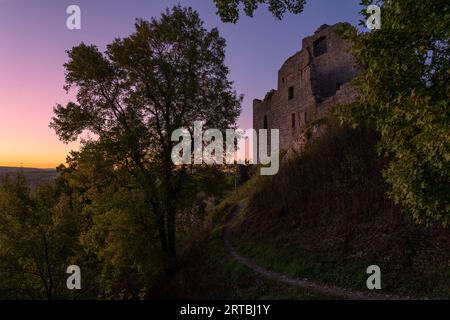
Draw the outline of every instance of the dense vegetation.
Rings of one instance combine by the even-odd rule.
[[[138,20],[135,25],[135,33],[122,39],[116,39],[108,45],[105,53],[100,53],[96,46],[81,44],[68,51],[69,61],[64,65],[66,72],[66,89],[76,89],[76,102],[70,102],[64,106],[59,104],[54,107],[55,114],[50,125],[63,142],[76,140],[84,131],[94,134],[97,138],[82,142],[83,145],[91,145],[116,168],[129,175],[124,181],[131,180],[139,185],[145,199],[148,215],[152,214],[158,230],[158,238],[164,254],[164,266],[168,274],[176,269],[176,228],[177,212],[181,210],[189,183],[186,166],[175,166],[171,158],[173,146],[180,141],[173,141],[172,134],[175,130],[183,128],[192,132],[195,122],[204,122],[203,127],[225,130],[234,126],[241,109],[241,97],[237,96],[232,83],[228,78],[229,70],[225,63],[225,39],[220,36],[217,28],[207,31],[197,12],[191,9],[177,6],[165,11],[160,18],[153,18],[149,21]]]
[[[58,168],[59,175],[56,180],[30,191],[23,174],[3,177],[0,189],[0,298],[56,299],[69,298],[144,298],[148,288],[152,287],[163,270],[164,255],[158,240],[158,228],[146,205],[145,194],[137,183],[131,178],[126,170],[116,168],[113,161],[105,158],[94,143],[84,146],[81,152],[73,152],[69,158],[67,166]],[[206,166],[189,175],[189,187],[183,190],[185,195],[180,204],[185,210],[180,211],[178,216],[182,223],[178,229],[178,236],[182,243],[204,218],[205,200],[213,201],[233,185],[226,172]],[[66,286],[66,268],[71,264],[80,265],[82,274],[82,290],[69,291]]]
[[[218,206],[212,198],[219,199],[232,189],[232,177],[222,171],[206,167],[193,173],[190,180],[194,188],[179,215],[178,229],[180,266],[176,274],[168,275],[163,272],[163,256],[157,237],[157,228],[145,205],[145,197],[140,188],[123,169],[118,169],[97,151],[94,144],[70,156],[67,167],[60,167],[56,182],[41,187],[30,193],[23,178],[4,179],[0,193],[1,238],[0,242],[1,270],[0,293],[3,298],[249,298],[324,298],[317,294],[262,278],[232,259],[223,245],[222,230],[232,203],[244,203],[243,211],[233,220],[231,240],[239,252],[269,269],[322,282],[364,290],[367,266],[374,264],[381,266],[383,291],[419,297],[449,297],[450,230],[437,224],[428,226],[416,224],[404,209],[394,204],[387,195],[388,185],[380,174],[389,161],[377,155],[375,146],[380,137],[371,126],[361,126],[355,129],[330,124],[327,133],[316,141],[309,144],[306,151],[284,163],[278,175],[271,177],[256,176],[241,188],[232,193]],[[70,263],[82,266],[83,290],[71,292],[65,288],[65,269]]]
[[[342,121],[355,125],[368,120],[372,121],[380,135],[378,146],[380,153],[389,157],[389,163],[384,174],[391,187],[390,197],[407,209],[417,222],[439,221],[445,225],[450,221],[450,137],[449,133],[450,113],[449,103],[450,97],[450,6],[448,1],[442,0],[414,1],[416,0],[384,1],[362,0],[364,6],[375,3],[382,7],[381,14],[382,22],[381,29],[370,32],[358,32],[350,27],[345,34],[352,44],[352,52],[361,68],[361,73],[354,82],[360,91],[359,99],[349,106],[344,106],[340,111]],[[363,15],[366,19],[368,14],[363,11]]]
[[[241,203],[243,209],[231,222],[231,242],[240,254],[253,260],[266,269],[284,273],[293,277],[305,278],[325,284],[331,284],[366,292],[367,267],[375,264],[381,267],[382,293],[421,298],[448,298],[450,294],[450,230],[439,223],[418,225],[406,209],[394,203],[388,195],[389,186],[382,174],[390,159],[379,156],[376,151],[379,135],[371,124],[352,129],[328,119],[328,132],[316,141],[311,141],[302,155],[298,155],[283,163],[279,173],[272,177],[261,177],[256,175],[246,184],[231,194],[208,213],[199,232],[184,244],[181,256],[183,267],[174,277],[161,279],[152,291],[152,297],[173,298],[191,298],[296,299],[337,298],[323,296],[262,277],[233,259],[224,246],[222,232],[234,203]]]
[[[271,178],[257,178],[246,201],[247,205],[234,225],[232,242],[242,254],[250,257],[267,268],[285,272],[295,277],[305,277],[328,283],[365,290],[367,277],[366,268],[370,265],[379,265],[382,271],[382,292],[392,292],[419,297],[450,297],[450,230],[438,224],[428,226],[416,224],[407,211],[394,204],[387,195],[389,188],[381,173],[390,161],[377,155],[375,146],[379,140],[379,136],[371,126],[360,126],[354,129],[330,125],[327,134],[310,144],[304,154],[290,160],[281,167],[279,174]]]
[[[83,141],[80,151],[70,153],[66,166],[60,166],[55,181],[31,189],[23,174],[2,177],[0,184],[0,298],[56,299],[103,298],[321,298],[315,294],[260,278],[231,259],[223,245],[222,230],[231,206],[239,201],[245,206],[232,222],[231,241],[240,253],[270,269],[345,287],[365,289],[366,267],[375,264],[381,267],[384,291],[417,296],[450,297],[449,164],[448,106],[449,90],[449,8],[445,1],[362,1],[365,5],[376,3],[382,5],[382,29],[368,33],[346,30],[346,35],[353,44],[354,54],[362,69],[355,83],[360,92],[360,99],[349,106],[343,106],[336,111],[344,126],[327,119],[328,130],[323,136],[309,143],[305,152],[284,162],[278,174],[272,177],[256,177],[232,194],[233,178],[225,168],[211,166],[175,167],[170,158],[173,143],[169,133],[180,127],[191,127],[195,120],[205,120],[205,127],[225,129],[233,126],[240,111],[241,98],[233,91],[225,63],[225,42],[216,29],[206,30],[196,11],[179,7],[166,11],[159,20],[137,21],[135,32],[128,37],[114,40],[103,54],[96,47],[82,44],[70,50],[66,71],[66,89],[77,88],[77,102],[56,106],[52,126],[63,141],[75,140],[83,131],[93,132],[96,139]],[[269,9],[280,18],[285,11],[301,12],[304,1],[216,1],[223,20],[236,22],[242,2],[249,16],[261,3],[270,3]],[[66,289],[66,267],[73,264],[80,265],[82,274],[82,290],[72,291]]]

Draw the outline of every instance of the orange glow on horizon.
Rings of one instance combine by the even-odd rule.
[[[53,169],[61,164],[65,164],[65,160],[68,153],[64,154],[55,154],[57,153],[47,155],[43,154],[21,153],[17,153],[12,150],[10,150],[9,154],[4,154],[3,151],[0,155],[0,167],[17,167],[32,168]]]

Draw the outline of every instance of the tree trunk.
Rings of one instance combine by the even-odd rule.
[[[151,201],[151,205],[156,221],[156,222],[158,229],[158,234],[161,246],[161,247],[164,252],[167,251],[167,237],[166,232],[164,215],[158,203]]]
[[[176,210],[174,204],[175,199],[179,190],[173,186],[172,163],[170,156],[170,152],[167,152],[164,160],[164,174],[162,178],[161,191],[162,192],[158,193],[148,191],[147,194],[148,201],[155,215],[161,246],[163,253],[163,263],[166,274],[173,274],[176,270],[177,266],[176,251]]]
[[[159,204],[152,201],[152,207],[156,220],[158,230],[158,234],[163,255],[163,263],[164,269],[167,274],[172,274],[176,269],[176,264],[175,223],[175,214],[168,214],[168,210],[162,208]],[[170,215],[172,218],[168,219]]]
[[[175,212],[172,210],[168,210],[167,215],[167,234],[168,238],[167,240],[168,258],[168,262],[167,269],[168,273],[172,273],[176,270],[177,266],[176,247],[176,235],[175,216]]]
[[[47,240],[45,234],[43,236],[44,249],[45,257],[45,262],[47,269],[47,273],[49,281],[49,283],[47,289],[47,298],[48,300],[52,300],[53,298],[53,276],[51,271],[51,267],[49,259],[48,245]]]
[[[167,149],[164,165],[165,176],[163,185],[164,189],[163,193],[164,209],[164,213],[166,225],[167,239],[167,248],[166,271],[168,274],[172,274],[176,271],[177,267],[176,244],[176,211],[174,203],[176,197],[177,197],[179,189],[174,186],[174,178],[172,170],[173,164],[170,155],[171,147],[167,148]],[[167,141],[168,146],[171,146],[171,141]]]

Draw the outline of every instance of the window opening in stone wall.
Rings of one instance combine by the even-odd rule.
[[[289,87],[288,92],[288,100],[292,100],[294,97],[294,87]]]
[[[327,52],[327,46],[326,37],[322,37],[313,42],[313,48],[314,56],[317,57]]]

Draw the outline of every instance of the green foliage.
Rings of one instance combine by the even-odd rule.
[[[364,6],[375,3],[381,6],[381,29],[366,33],[359,33],[354,29],[346,30],[345,34],[352,43],[352,50],[357,62],[363,68],[355,83],[360,93],[359,100],[349,106],[341,107],[338,111],[342,121],[355,124],[368,120],[373,121],[382,138],[378,146],[381,153],[390,157],[390,163],[385,172],[386,179],[392,186],[391,195],[394,200],[407,208],[417,222],[426,222],[439,221],[447,226],[450,215],[450,138],[449,129],[450,111],[448,103],[450,95],[450,8],[448,1],[438,0],[415,1],[411,0],[396,1],[361,1]],[[368,13],[362,13],[366,19]]]
[[[58,170],[59,174],[56,180],[30,191],[22,174],[15,177],[6,176],[2,178],[0,192],[0,299],[65,299],[131,297],[135,299],[145,294],[146,289],[152,286],[155,278],[162,269],[162,254],[157,237],[159,233],[145,199],[145,194],[140,187],[124,170],[116,169],[112,161],[105,159],[95,143],[88,143],[78,152],[72,152],[68,160],[68,167],[60,166]],[[73,264],[80,266],[82,275],[82,290],[71,291],[66,288],[67,267]]]
[[[260,4],[264,4],[268,6],[268,10],[278,19],[282,18],[286,11],[290,12],[294,14],[299,14],[303,11],[306,0],[214,0],[218,11],[217,12],[223,22],[229,22],[236,23],[239,18],[239,11],[242,4],[246,15],[252,17],[254,12]]]
[[[75,255],[77,248],[78,225],[79,217],[72,207],[70,197],[63,194],[56,186],[49,184],[39,187],[31,195],[23,177],[19,174],[16,179],[4,178],[0,192],[0,297],[10,299],[18,298],[47,299],[69,297],[67,290],[63,290],[66,284],[66,269],[70,264],[71,257]]]
[[[59,166],[57,180],[30,191],[22,174],[13,179],[5,177],[0,185],[0,298],[14,299],[113,298],[142,298],[163,268],[167,269],[169,259],[175,256],[175,235],[181,233],[175,226],[175,215],[186,212],[184,216],[191,220],[193,215],[189,210],[197,205],[198,194],[203,193],[205,197],[220,197],[232,185],[226,171],[216,167],[196,168],[189,173],[186,167],[174,167],[170,158],[172,146],[171,131],[181,127],[191,127],[196,120],[205,120],[205,127],[225,129],[233,125],[240,111],[241,99],[233,90],[224,61],[225,40],[220,37],[216,29],[207,32],[197,13],[189,9],[175,7],[160,18],[136,22],[136,32],[124,39],[115,39],[104,55],[94,46],[81,44],[69,51],[69,60],[66,65],[66,89],[77,88],[77,103],[71,102],[64,106],[58,105],[51,125],[65,143],[74,140],[84,131],[95,133],[96,139],[83,140],[80,151],[71,153],[67,159],[67,166]],[[80,266],[82,274],[82,290],[71,291],[66,288],[67,267],[73,264]]]
[[[87,131],[95,134],[98,139],[83,144],[95,144],[96,151],[106,160],[140,187],[144,195],[148,213],[154,214],[162,249],[167,253],[167,269],[174,268],[175,252],[176,213],[182,209],[184,184],[188,182],[185,168],[176,168],[171,161],[172,142],[171,137],[173,130],[181,128],[192,128],[195,121],[205,121],[204,127],[224,129],[234,126],[236,118],[240,114],[242,97],[238,97],[228,78],[229,71],[225,63],[225,41],[216,29],[206,30],[198,14],[190,8],[175,7],[166,10],[159,19],[154,17],[149,21],[138,20],[135,25],[136,31],[126,38],[117,39],[108,45],[105,53],[100,53],[95,46],[82,44],[68,51],[69,61],[65,64],[66,74],[66,89],[77,88],[77,103],[71,102],[65,106],[56,105],[51,126],[63,141],[67,142],[78,138],[81,133]]]
[[[367,266],[375,264],[381,267],[383,293],[391,292],[418,297],[450,297],[448,265],[450,258],[450,229],[438,225],[432,226],[419,225],[387,196],[388,186],[381,173],[389,160],[377,155],[375,146],[379,140],[379,135],[371,125],[361,125],[353,129],[328,122],[326,132],[315,140],[309,142],[304,152],[283,162],[277,175],[269,177],[260,177],[248,199],[246,210],[236,217],[231,225],[231,241],[239,253],[266,268],[293,276],[344,287],[366,290]]]
[[[127,173],[119,169],[115,169],[112,161],[105,159],[96,144],[87,144],[78,152],[73,152],[68,159],[68,167],[60,167],[60,176],[66,183],[73,197],[79,210],[81,223],[79,237],[80,245],[83,249],[78,256],[79,263],[83,271],[83,279],[88,291],[93,297],[108,298],[115,297],[122,293],[136,298],[141,290],[151,285],[155,276],[162,268],[161,249],[157,240],[157,230],[154,219],[150,213],[145,200],[145,194]]]

